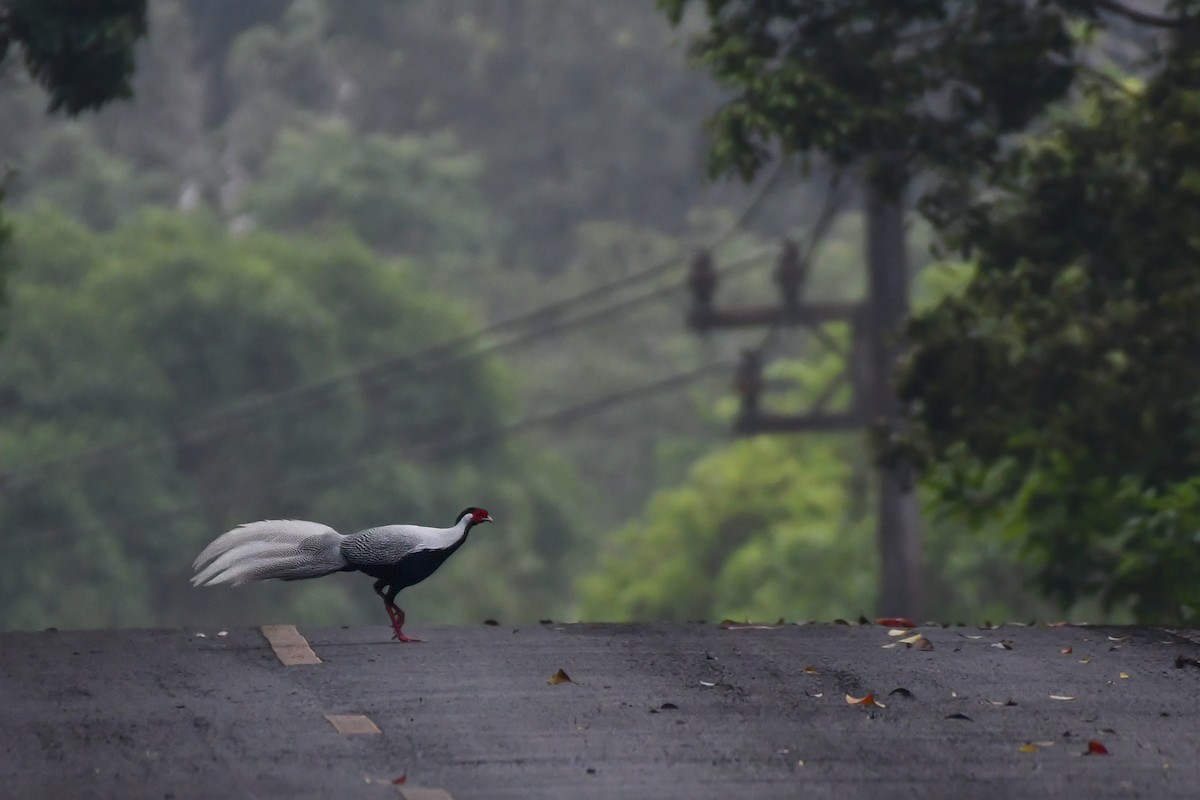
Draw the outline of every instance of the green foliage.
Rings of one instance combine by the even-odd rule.
[[[1195,586],[1200,578],[1195,477],[1200,471],[1200,371],[1195,320],[1200,311],[1199,181],[1195,175],[1200,142],[1200,56],[1182,39],[1159,74],[1138,94],[1114,87],[1093,97],[1085,115],[1064,119],[1006,160],[989,197],[960,205],[962,211],[941,221],[952,243],[973,254],[978,270],[966,289],[918,315],[908,330],[914,349],[900,379],[911,429],[906,454],[931,466],[933,483],[943,500],[974,518],[1004,510],[1016,513],[1028,528],[1025,541],[1044,589],[1066,603],[1095,593],[1110,607],[1130,604],[1140,620],[1179,620],[1197,612]]]
[[[1200,309],[1196,213],[1200,63],[1194,32],[1196,4],[1172,3],[1165,17],[1095,1],[953,3],[942,0],[755,3],[738,0],[711,0],[703,4],[708,27],[695,43],[698,60],[736,93],[713,117],[712,170],[749,176],[774,157],[822,154],[841,164],[866,166],[877,185],[896,191],[918,176],[922,210],[945,248],[962,250],[977,266],[964,289],[919,314],[907,331],[914,350],[899,379],[908,428],[894,433],[887,456],[913,458],[923,467],[940,509],[975,526],[1002,525],[1037,567],[1039,586],[1065,606],[1097,595],[1109,610],[1129,608],[1143,620],[1175,620],[1193,614],[1200,559],[1191,539],[1190,483],[1200,470],[1196,437],[1200,381],[1194,320]],[[1136,66],[1147,77],[1145,90],[1116,70],[1091,66],[1106,57],[1096,44],[1118,29],[1148,45]],[[664,0],[659,4],[677,24],[693,3]],[[1084,104],[1064,109],[1073,86],[1089,95]],[[1035,140],[1012,139],[1036,124],[1047,134]],[[1153,33],[1174,28],[1170,41]]]
[[[183,620],[279,618],[294,606],[328,622],[334,614],[316,610],[356,608],[359,621],[378,620],[377,602],[362,586],[255,588],[244,593],[192,591],[186,580],[191,558],[208,539],[241,521],[278,516],[322,519],[346,530],[405,519],[444,523],[465,501],[494,506],[506,525],[495,532],[539,557],[481,580],[462,569],[415,593],[427,620],[507,610],[514,617],[535,617],[562,602],[562,566],[572,542],[572,522],[561,503],[571,479],[553,459],[528,457],[520,448],[477,446],[460,453],[453,443],[496,424],[507,402],[494,366],[480,360],[428,365],[408,377],[369,373],[282,402],[277,393],[455,335],[470,325],[464,313],[444,298],[415,287],[410,265],[380,260],[350,236],[287,240],[264,233],[232,238],[206,217],[149,211],[105,235],[96,235],[52,212],[23,216],[5,259],[21,268],[14,280],[10,335],[0,348],[0,472],[4,476],[0,520],[0,627],[176,623]],[[458,559],[481,573],[500,543],[480,536]],[[540,591],[513,592],[514,580],[534,583]]]
[[[75,0],[6,0],[0,7],[0,61],[4,60],[10,48],[19,47],[25,66],[50,95],[50,111],[62,109],[71,114],[98,108],[113,99],[130,96],[135,45],[147,32],[145,0],[91,0],[82,3]]]
[[[581,615],[588,619],[738,619],[813,618],[830,619],[870,608],[874,591],[875,558],[869,517],[848,514],[852,489],[844,442],[788,437],[758,437],[738,442],[698,461],[683,486],[658,493],[651,501],[644,519],[632,522],[613,535],[596,573],[580,581]]]
[[[70,0],[4,0],[0,5],[0,66],[4,65],[10,53],[19,50],[29,74],[50,94],[49,111],[63,109],[70,115],[98,108],[115,99],[131,95],[130,81],[134,67],[134,46],[146,33],[146,0],[107,0],[81,3]],[[10,166],[0,164],[0,201],[9,181]],[[6,274],[0,272],[0,307],[7,298]],[[0,216],[0,251],[9,237],[8,227]]]
[[[53,533],[62,552],[98,564],[81,590],[97,606],[66,606],[49,587],[64,571],[40,563],[29,572],[41,583],[21,606],[21,625],[246,621],[381,622],[376,600],[352,574],[307,583],[198,593],[185,584],[186,563],[197,546],[229,525],[264,516],[307,516],[347,528],[402,518],[438,522],[468,501],[487,506],[500,518],[403,602],[415,620],[560,617],[570,605],[574,577],[594,565],[600,534],[622,526],[659,487],[683,484],[693,463],[726,440],[729,420],[712,411],[713,388],[729,376],[612,408],[582,421],[521,430],[520,442],[431,454],[423,445],[580,403],[669,375],[757,343],[731,336],[700,342],[683,328],[682,264],[629,291],[542,318],[502,362],[458,362],[476,382],[446,383],[440,372],[406,381],[369,380],[297,409],[274,394],[590,289],[709,240],[728,227],[750,192],[735,182],[705,186],[696,172],[704,141],[695,119],[723,96],[703,74],[685,71],[667,22],[647,3],[600,3],[570,7],[553,1],[359,4],[279,0],[229,5],[158,0],[150,6],[152,38],[140,47],[134,100],[79,121],[45,120],[40,90],[10,63],[0,104],[0,147],[20,170],[10,200],[25,211],[51,205],[107,234],[99,237],[40,211],[22,224],[23,297],[41,297],[20,320],[29,352],[4,351],[44,409],[28,435],[17,428],[0,467],[16,471],[132,437],[179,440],[137,450],[145,465],[114,461],[114,474],[72,464],[53,497],[44,484],[2,520],[16,540]],[[811,217],[819,194],[785,173],[745,226],[716,253],[720,265],[766,243],[754,230],[777,233]],[[811,277],[814,296],[846,300],[861,295],[858,219],[848,214]],[[976,576],[974,564],[1009,551],[983,539],[938,573],[976,588],[958,607],[967,618],[997,593],[1011,570]],[[195,442],[177,422],[259,401],[279,411]],[[766,264],[721,286],[725,303],[764,302],[775,296]],[[859,519],[871,513],[858,460],[839,464],[843,515]],[[791,585],[781,575],[774,595],[739,600],[750,580],[731,581],[721,604],[748,613],[779,604]],[[561,323],[646,289],[662,297],[577,327]],[[788,548],[835,547],[807,528],[763,540]],[[0,576],[37,562],[42,551],[20,542]],[[141,215],[146,204],[201,209],[197,216]],[[849,586],[871,585],[869,556],[844,576]],[[861,448],[833,440],[820,445],[841,458]],[[222,230],[282,232],[296,241],[259,233],[230,238]],[[41,352],[53,354],[55,370],[35,371]],[[404,263],[378,262],[377,253],[406,256]],[[472,307],[450,306],[432,287]],[[849,597],[845,615],[868,607]],[[743,572],[758,570],[751,547]]]
[[[587,619],[816,619],[853,618],[873,608],[879,569],[869,488],[874,472],[856,436],[754,437],[712,451],[698,460],[677,487],[656,492],[642,516],[611,534],[595,569],[579,581],[580,614]],[[929,618],[951,621],[1050,619],[1054,610],[1027,591],[1033,570],[1019,563],[1020,537],[1008,521],[994,520],[973,530],[953,518],[935,517],[927,521],[924,600]],[[845,368],[842,358],[831,354],[777,363],[768,378],[793,385],[771,408],[782,411],[803,407]],[[721,402],[728,416],[736,412],[731,399]],[[847,400],[835,395],[831,408]]]
[[[709,119],[715,138],[710,164],[714,173],[733,171],[750,178],[780,150],[784,156],[821,154],[844,166],[885,159],[900,171],[876,176],[886,186],[897,191],[911,173],[930,166],[966,170],[995,157],[1003,135],[1023,129],[1051,103],[1063,97],[1072,83],[1075,40],[1070,36],[1068,9],[1090,14],[1081,2],[1028,3],[1023,0],[991,0],[985,3],[964,3],[947,0],[896,0],[884,4],[869,0],[799,0],[767,4],[752,0],[717,0],[704,3],[709,28],[693,42],[697,60],[736,94]],[[677,25],[692,0],[659,0],[659,5]]]
[[[440,256],[461,261],[482,251],[489,235],[487,211],[477,187],[483,164],[477,156],[463,153],[452,135],[388,137],[382,135],[358,136],[344,122],[329,121],[307,131],[284,129],[266,159],[261,176],[248,191],[243,208],[271,229],[302,230],[321,224],[348,222],[364,241],[385,252]]]

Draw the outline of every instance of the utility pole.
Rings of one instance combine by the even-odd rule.
[[[890,381],[899,354],[898,341],[900,327],[908,313],[908,267],[902,201],[868,188],[866,202],[868,297],[870,331],[864,337],[868,351],[869,411],[872,422],[890,431],[899,415],[899,403]],[[877,536],[880,558],[881,582],[881,607],[885,613],[916,617],[921,611],[921,548],[918,504],[911,478],[904,473],[902,465],[881,465],[878,469],[878,503]]]
[[[774,277],[780,291],[780,304],[720,309],[713,306],[719,282],[709,253],[701,253],[693,260],[689,282],[694,299],[687,324],[699,333],[719,329],[803,326],[820,336],[822,324],[841,321],[851,325],[851,346],[845,354],[846,372],[817,397],[808,411],[800,414],[776,414],[762,408],[761,395],[764,388],[762,354],[755,351],[743,352],[734,382],[742,404],[734,429],[740,435],[818,431],[862,431],[874,425],[888,425],[896,419],[900,407],[890,382],[896,359],[898,331],[908,311],[908,271],[902,202],[868,189],[866,201],[867,298],[856,303],[808,302],[802,297],[808,270],[794,243],[785,241]],[[880,613],[886,616],[919,617],[921,604],[919,516],[915,492],[901,468],[881,465],[877,470],[877,535],[881,569]],[[852,401],[847,410],[830,412],[824,408],[836,390],[849,383]]]

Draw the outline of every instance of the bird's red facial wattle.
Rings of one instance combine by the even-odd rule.
[[[485,522],[490,522],[494,521],[491,515],[486,510],[477,508],[472,512],[472,524],[477,524]]]

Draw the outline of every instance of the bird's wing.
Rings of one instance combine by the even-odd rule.
[[[353,566],[380,566],[394,564],[413,553],[425,550],[437,549],[442,546],[435,535],[436,530],[412,525],[392,525],[373,528],[345,536],[341,541],[341,552],[347,563]]]

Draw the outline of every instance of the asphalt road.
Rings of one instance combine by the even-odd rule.
[[[300,629],[320,663],[285,667],[259,629],[189,631],[103,631],[0,634],[0,798],[384,798],[490,800],[509,798],[957,798],[1200,798],[1200,668],[1176,658],[1200,658],[1195,632],[1081,627],[919,628],[934,649],[909,648],[885,627],[828,625],[729,630],[712,625],[569,625],[421,627],[409,631],[428,640],[420,645],[390,643],[386,628]],[[341,734],[325,715],[350,715],[370,733]],[[1083,755],[1091,739],[1102,743],[1108,755]],[[883,707],[846,702],[873,693]],[[561,668],[573,682],[547,682]]]

